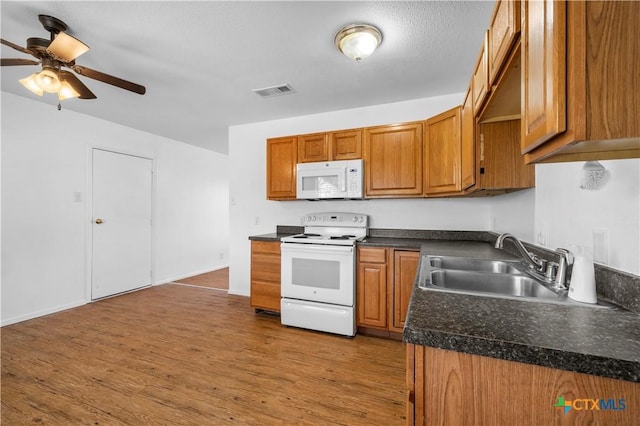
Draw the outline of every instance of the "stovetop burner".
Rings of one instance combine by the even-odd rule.
[[[354,235],[343,235],[339,236],[331,236],[328,238],[335,240],[347,240],[356,238],[356,236]]]
[[[368,234],[368,217],[362,214],[346,213],[318,213],[306,215],[303,219],[304,232],[300,234],[284,237],[280,240],[284,243],[293,243],[311,245],[317,244],[322,245],[338,245],[351,246],[364,239]]]

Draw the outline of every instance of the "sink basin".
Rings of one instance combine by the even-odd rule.
[[[458,270],[507,274],[517,274],[521,275],[524,273],[515,266],[521,263],[517,261],[512,261],[472,258],[441,256],[429,256],[429,267],[436,269]]]
[[[574,301],[568,298],[568,290],[551,289],[549,284],[538,279],[527,272],[527,266],[516,260],[505,260],[474,258],[450,256],[440,256],[424,255],[420,273],[419,286],[424,289],[481,296],[504,298],[561,304],[567,305],[600,308],[616,308],[615,306],[599,300],[597,304],[587,304]]]
[[[510,273],[488,273],[468,271],[452,270],[433,270],[431,273],[431,285],[443,289],[455,290],[464,292],[487,293],[498,295],[518,297],[528,297],[550,299],[558,299],[560,295],[547,288],[532,278],[522,275],[517,275]]]

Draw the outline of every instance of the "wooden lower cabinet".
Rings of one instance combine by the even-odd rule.
[[[360,332],[385,337],[400,339],[402,333],[417,269],[420,251],[396,250],[392,248],[366,247],[358,247],[357,256],[357,296],[356,307],[358,328]]]
[[[276,312],[280,312],[281,289],[281,267],[280,242],[258,241],[251,241],[251,276],[250,305],[255,308]]]
[[[640,418],[640,383],[618,380],[538,366],[416,345],[407,344],[407,425],[575,425],[579,424],[602,425],[637,425]],[[597,410],[585,409],[590,403],[579,403],[578,399],[603,399],[614,403],[615,409]],[[556,406],[560,397],[567,401],[575,401],[576,408],[565,413],[563,408]]]

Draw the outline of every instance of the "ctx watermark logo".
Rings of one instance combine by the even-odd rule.
[[[564,409],[564,415],[572,409],[579,411],[622,410],[626,410],[626,403],[624,398],[615,400],[617,399],[610,398],[606,399],[602,398],[598,399],[583,398],[579,399],[575,399],[571,401],[565,400],[563,396],[559,396],[554,407],[560,407]]]

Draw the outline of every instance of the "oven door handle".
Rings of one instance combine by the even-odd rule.
[[[351,253],[353,252],[354,248],[353,246],[336,246],[316,244],[285,243],[281,243],[281,250],[292,252],[319,253],[336,253],[340,254]]]

